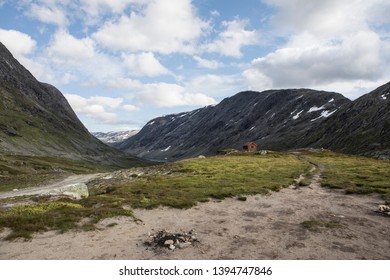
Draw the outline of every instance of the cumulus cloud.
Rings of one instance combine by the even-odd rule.
[[[29,58],[36,50],[37,42],[28,35],[24,33],[14,30],[10,30],[0,29],[0,40],[7,48],[18,61],[28,69],[29,69],[36,78],[45,80],[50,81],[51,73],[45,65],[39,62]]]
[[[162,0],[158,1],[146,1],[145,5],[139,6],[139,11],[133,10],[130,15],[123,15],[117,20],[111,20],[105,23],[92,37],[105,47],[115,50],[134,52],[157,52],[165,54],[176,52],[184,53],[193,51],[195,42],[201,35],[204,30],[208,28],[208,24],[202,20],[197,16],[190,0]]]
[[[71,35],[65,30],[60,30],[54,34],[54,35],[47,50],[47,54],[52,57],[53,60],[58,63],[67,63],[72,62],[79,63],[94,57],[95,53],[95,46],[94,42],[90,38],[86,38],[78,39]]]
[[[209,69],[217,69],[223,66],[223,64],[215,60],[210,60],[202,58],[198,56],[193,56],[193,59],[197,62],[199,67]]]
[[[24,56],[33,52],[36,46],[36,41],[34,40],[28,35],[24,33],[14,30],[10,30],[0,29],[0,40],[9,50],[13,55],[15,57],[18,59],[23,58]]]
[[[360,32],[352,36],[349,36],[339,43],[323,45],[310,45],[306,47],[287,47],[279,49],[274,52],[269,54],[264,57],[253,60],[252,67],[247,73],[256,76],[256,70],[259,75],[259,80],[263,80],[267,77],[272,80],[274,85],[278,87],[305,86],[319,84],[325,84],[330,82],[353,79],[374,79],[380,75],[380,59],[379,55],[380,45],[380,40],[376,34],[372,32]]]
[[[94,96],[87,98],[74,94],[64,94],[64,95],[72,107],[75,112],[79,114],[84,115],[92,119],[108,124],[115,124],[123,122],[118,117],[117,110],[121,110],[131,112],[137,111],[139,110],[136,106],[128,104],[123,104],[123,98],[115,98],[100,96]],[[117,112],[112,112],[113,109]]]
[[[185,86],[196,92],[203,92],[207,93],[210,97],[221,97],[230,96],[238,92],[246,89],[245,85],[242,78],[238,75],[219,75],[205,74],[207,75],[202,75],[195,77],[186,83]]]
[[[216,101],[212,98],[204,94],[200,93],[193,93],[186,90],[187,89],[177,84],[159,83],[152,84],[145,84],[139,96],[140,101],[152,104],[158,107],[165,107],[188,106],[205,106],[209,105],[216,104]]]
[[[256,44],[258,42],[259,36],[258,32],[255,30],[246,30],[246,27],[249,21],[237,19],[232,21],[226,21],[222,22],[222,26],[226,29],[224,31],[220,32],[217,39],[213,41],[202,46],[202,49],[206,51],[206,52],[219,53],[226,56],[237,57],[237,58],[242,56],[241,48],[244,46]]]
[[[142,87],[142,83],[140,81],[131,79],[129,78],[112,78],[114,79],[109,79],[106,84],[106,87],[113,89],[138,89]]]
[[[44,23],[53,24],[59,26],[65,26],[68,24],[68,20],[66,16],[66,10],[63,8],[55,5],[53,1],[39,1],[42,3],[32,3],[28,12],[26,12],[27,15],[37,19]]]
[[[53,36],[45,50],[44,56],[40,59],[50,65],[58,65],[59,67],[52,67],[56,69],[54,78],[52,82],[65,84],[63,77],[72,77],[72,80],[81,81],[86,86],[94,86],[104,84],[109,80],[118,77],[122,77],[124,74],[124,67],[120,58],[101,52],[97,49],[94,41],[90,37],[81,38],[77,38],[69,33],[69,32],[60,28]]]
[[[125,65],[132,75],[137,76],[147,76],[151,77],[168,74],[171,72],[163,66],[154,55],[153,53],[149,52],[144,52],[139,54],[132,54],[122,55]]]
[[[277,7],[278,11],[274,17],[273,22],[280,30],[293,33],[304,31],[315,34],[323,38],[329,38],[342,35],[349,32],[353,32],[356,30],[360,30],[366,26],[366,17],[367,1],[362,0],[340,1],[336,0],[316,1],[294,0],[264,0],[264,2]]]
[[[372,28],[370,9],[383,0],[363,1],[359,0],[347,1],[338,1],[334,0],[309,2],[302,0],[266,0],[264,1],[277,7],[277,12],[273,20],[273,24],[278,35],[287,36],[287,42],[272,52],[253,60],[250,66],[243,72],[243,76],[249,85],[258,89],[273,87],[325,87],[329,85],[344,85],[349,84],[352,89],[357,83],[381,80],[384,75],[385,64],[389,57],[384,51],[389,44],[389,40],[380,35],[376,30]]]

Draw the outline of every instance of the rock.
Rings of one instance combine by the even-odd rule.
[[[83,198],[87,198],[89,195],[88,186],[84,183],[75,183],[77,184],[72,184],[68,185],[55,189],[49,191],[49,192],[42,194],[44,195],[48,195],[55,196],[64,195],[69,197],[73,199],[79,200]]]
[[[172,240],[166,240],[164,243],[164,245],[173,245],[174,243],[174,241]]]
[[[177,248],[182,249],[186,248],[192,245],[192,243],[187,242],[185,243],[178,243],[176,246]]]
[[[177,233],[173,233],[166,230],[162,230],[155,233],[151,232],[148,232],[148,237],[149,237],[148,241],[144,242],[144,245],[152,247],[156,249],[160,247],[167,248],[171,250],[177,249],[182,249],[193,245],[198,242],[194,229],[187,233],[185,232]]]
[[[384,205],[379,205],[379,210],[377,211],[383,214],[388,215],[390,216],[390,206]]]

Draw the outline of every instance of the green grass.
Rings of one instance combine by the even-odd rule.
[[[33,233],[51,230],[56,230],[60,232],[64,232],[73,229],[78,229],[86,231],[95,229],[94,224],[105,218],[116,216],[133,216],[132,211],[116,207],[106,207],[94,208],[86,206],[84,202],[60,201],[55,202],[43,202],[35,204],[16,206],[9,210],[0,212],[0,227],[6,227],[12,229],[12,233],[5,238],[9,240],[19,238],[30,239]],[[81,225],[78,224],[84,217],[89,221]]]
[[[324,152],[322,153],[316,153],[309,156],[310,159],[316,162],[323,167],[322,180],[321,182],[323,186],[332,188],[343,189],[349,194],[362,194],[377,193],[382,194],[385,198],[390,198],[390,161],[377,160],[371,158],[356,156],[339,154],[331,152]]]
[[[223,199],[227,197],[236,197],[244,202],[247,195],[265,194],[271,191],[277,191],[291,184],[301,174],[305,174],[310,179],[318,170],[310,173],[311,163],[315,163],[322,171],[322,184],[327,187],[345,189],[347,193],[363,193],[376,192],[387,196],[389,202],[390,184],[390,162],[326,152],[316,153],[303,151],[301,154],[275,153],[260,155],[250,153],[211,157],[203,159],[192,159],[141,168],[125,170],[118,173],[112,173],[113,179],[97,179],[88,184],[90,196],[77,202],[63,199],[55,202],[50,202],[50,198],[46,197],[33,198],[33,204],[25,206],[16,206],[7,210],[0,210],[0,229],[7,227],[13,229],[9,239],[21,237],[30,238],[34,232],[57,230],[61,232],[71,229],[94,230],[96,222],[102,219],[119,215],[132,216],[132,211],[124,209],[135,208],[154,208],[161,206],[180,208],[188,208],[211,199]],[[97,171],[98,167],[79,163],[48,158],[18,157],[14,156],[1,159],[1,164],[6,164],[8,175],[3,174],[2,180],[7,176],[15,183],[22,178],[33,180],[34,174],[41,175],[52,174],[54,165],[68,172],[83,173],[90,170]],[[343,227],[339,222],[310,220],[303,222],[302,226],[310,230],[317,230]],[[135,176],[140,170],[145,174]],[[18,200],[13,199],[6,202],[12,203]],[[41,166],[35,169],[31,166]],[[25,201],[26,197],[19,200]],[[83,224],[79,223],[88,220]]]
[[[247,154],[249,155],[236,155],[217,157],[212,157],[204,159],[194,159],[168,164],[171,171],[171,175],[156,174],[143,176],[129,182],[124,181],[109,186],[110,195],[124,200],[133,207],[154,208],[160,205],[179,208],[188,208],[193,206],[198,202],[206,202],[209,198],[220,199],[241,195],[264,194],[270,191],[276,191],[291,184],[297,177],[309,167],[309,163],[299,160],[296,156],[287,154],[274,154],[263,156]],[[93,190],[97,197],[101,193],[106,194],[105,186]]]

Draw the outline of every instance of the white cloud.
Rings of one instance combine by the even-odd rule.
[[[273,20],[274,24],[283,31],[293,33],[306,31],[315,34],[320,37],[325,38],[329,38],[342,35],[348,32],[353,32],[356,30],[360,30],[365,27],[365,11],[367,6],[366,2],[370,1],[356,0],[343,1],[335,0],[316,1],[296,0],[262,0],[270,5],[274,5],[279,9]]]
[[[68,22],[66,15],[66,10],[63,9],[57,6],[52,3],[48,6],[46,6],[42,3],[37,4],[33,3],[32,3],[28,12],[26,12],[27,15],[35,18],[45,23],[52,24],[59,26],[65,26],[69,23]]]
[[[207,74],[205,75],[201,75],[194,78],[189,81],[185,84],[186,88],[190,88],[192,90],[196,92],[203,92],[207,93],[210,97],[223,97],[230,96],[240,91],[247,89],[241,77],[236,75],[217,75]]]
[[[222,24],[225,30],[220,33],[219,34],[217,39],[210,43],[208,43],[202,46],[202,49],[208,52],[219,53],[226,56],[237,57],[241,57],[242,55],[241,49],[243,46],[252,45],[257,43],[259,39],[259,33],[255,30],[246,30],[247,20],[241,20],[237,19],[232,21],[224,21]]]
[[[112,20],[105,23],[93,36],[100,44],[112,50],[118,50],[130,52],[157,52],[167,54],[178,52],[185,53],[193,51],[197,39],[201,36],[203,31],[208,27],[208,24],[197,17],[194,9],[190,0],[161,0],[159,1],[147,1],[146,5],[139,6],[140,11],[133,10],[129,16],[123,15],[117,20]]]
[[[107,87],[113,89],[137,89],[141,88],[142,85],[140,81],[127,78],[116,78],[112,79],[109,79],[106,84]]]
[[[81,38],[77,38],[70,34],[65,30],[59,29],[53,36],[43,54],[40,58],[46,65],[50,65],[50,68],[55,69],[54,78],[49,82],[65,84],[67,82],[62,78],[66,76],[72,77],[72,81],[82,82],[82,86],[91,87],[99,85],[106,85],[107,81],[123,77],[125,71],[122,60],[115,56],[110,55],[100,51],[96,48],[95,43],[90,37]]]
[[[57,63],[68,63],[72,62],[78,64],[89,59],[93,58],[95,54],[95,45],[93,41],[89,38],[78,39],[71,35],[65,30],[60,30],[55,33],[53,38],[50,43],[48,48],[46,50],[48,55]]]
[[[36,46],[36,41],[34,40],[28,35],[24,33],[14,30],[10,30],[0,29],[0,40],[7,48],[13,55],[13,56],[19,60],[20,59],[34,51],[34,50]]]
[[[132,54],[122,55],[125,65],[132,75],[137,76],[150,76],[150,77],[168,74],[171,72],[163,66],[156,58],[153,53],[149,52],[145,52],[138,54]]]
[[[39,62],[34,59],[29,58],[36,49],[37,42],[28,35],[24,33],[14,30],[8,30],[0,29],[0,40],[7,48],[17,60],[33,74],[36,78],[41,79],[48,81],[51,71],[48,71],[47,67],[43,64]]]
[[[259,80],[264,80],[263,76],[270,78],[273,82],[273,86],[280,87],[303,86],[322,84],[348,79],[374,79],[380,75],[380,59],[379,55],[380,45],[380,41],[377,35],[372,32],[361,32],[353,36],[349,36],[339,43],[324,45],[320,44],[316,45],[310,45],[306,47],[288,47],[282,48],[261,58],[255,59],[252,63],[252,69],[249,69],[249,73],[255,74],[256,70],[259,74]]]
[[[216,104],[216,101],[212,98],[204,94],[200,93],[195,93],[189,92],[183,87],[179,85],[174,84],[162,83],[156,83],[152,84],[145,84],[139,96],[140,101],[152,104],[158,107],[165,107],[188,106],[205,106],[209,105]]]
[[[387,65],[390,57],[386,52],[389,40],[372,28],[373,15],[371,11],[384,1],[380,0],[366,1],[359,0],[343,1],[332,0],[322,1],[286,0],[263,0],[277,7],[277,12],[272,21],[275,28],[275,36],[287,36],[285,45],[266,55],[253,60],[251,66],[243,72],[243,76],[250,86],[262,89],[266,88],[295,87],[332,88],[336,85],[340,85],[345,90],[349,84],[351,90],[364,81],[368,84],[374,81],[378,82],[389,73]]]
[[[138,109],[136,106],[128,104],[123,105],[123,98],[115,98],[100,96],[94,96],[87,98],[78,95],[72,94],[64,94],[64,95],[72,107],[75,112],[79,114],[84,115],[92,119],[108,124],[115,124],[123,122],[118,118],[117,110],[121,110],[131,112],[137,111]],[[115,110],[115,112],[111,112],[110,110]]]
[[[217,69],[223,66],[223,64],[215,60],[212,60],[204,59],[198,56],[194,56],[193,59],[197,62],[199,67],[203,68],[212,69]]]

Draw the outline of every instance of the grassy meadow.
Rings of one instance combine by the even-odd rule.
[[[88,183],[89,197],[78,201],[62,198],[54,200],[50,197],[16,198],[4,199],[4,203],[18,205],[11,208],[0,208],[0,230],[7,227],[13,230],[10,239],[21,237],[28,239],[33,233],[48,230],[58,230],[62,232],[71,229],[92,230],[100,219],[119,215],[133,216],[132,208],[154,208],[161,206],[180,208],[188,208],[211,199],[223,199],[227,197],[236,197],[244,203],[246,195],[265,194],[271,191],[277,191],[292,184],[303,173],[308,179],[299,186],[304,187],[308,185],[315,172],[321,172],[321,183],[323,187],[345,189],[346,194],[357,194],[380,193],[385,200],[390,200],[390,162],[355,156],[344,155],[326,151],[322,152],[302,151],[298,153],[269,153],[265,156],[254,153],[242,153],[198,159],[191,159],[140,168],[135,168],[117,171]],[[24,176],[33,177],[32,173],[17,168],[18,172],[13,173],[10,166],[8,176],[15,176],[16,180],[7,187],[1,186],[3,191],[16,186]],[[81,173],[98,171],[98,168],[91,166],[74,166],[71,171],[67,162],[67,172]],[[318,167],[312,172],[313,165]]]

